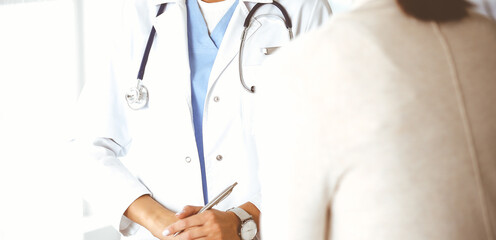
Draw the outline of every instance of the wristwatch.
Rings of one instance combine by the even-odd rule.
[[[241,228],[238,234],[240,236],[241,240],[253,240],[255,237],[257,233],[257,226],[251,215],[241,208],[235,207],[237,208],[232,208],[228,210],[236,214],[239,219],[240,219],[241,223]]]

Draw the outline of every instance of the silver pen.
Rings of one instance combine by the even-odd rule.
[[[235,182],[235,183],[227,188],[206,205],[202,208],[201,208],[197,214],[199,214],[205,211],[209,210],[222,201],[233,191],[233,189],[237,184],[237,182]],[[177,232],[173,235],[174,237],[178,235],[184,231],[180,231],[178,232]]]

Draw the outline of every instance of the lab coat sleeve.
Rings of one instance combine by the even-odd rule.
[[[120,231],[125,237],[133,234],[139,229],[139,225],[126,218],[123,214],[130,204],[142,195],[151,194],[149,190],[130,172],[118,158],[118,157],[124,149],[111,139],[105,138],[98,138],[91,142],[81,140],[78,144],[86,154],[82,154],[84,163],[82,165],[85,169],[83,177],[83,193],[84,197],[90,204],[97,214],[100,212],[104,220]]]
[[[149,33],[136,33],[136,29],[146,29],[135,19],[139,19],[137,7],[142,12],[147,12],[146,7],[148,3],[144,1],[125,0],[115,6],[115,16],[105,20],[105,24],[110,24],[108,31],[102,32],[98,42],[88,50],[98,51],[98,62],[88,66],[89,71],[85,74],[85,84],[78,101],[75,123],[76,124],[75,141],[78,151],[77,157],[80,161],[82,168],[80,172],[83,193],[83,197],[89,205],[92,213],[104,224],[112,225],[125,236],[133,235],[141,227],[123,215],[127,208],[139,197],[147,194],[152,195],[145,185],[137,178],[131,168],[123,161],[131,144],[132,139],[128,125],[127,106],[124,100],[124,92],[129,87],[129,83],[136,75],[138,63],[134,63],[135,54],[142,54],[142,49],[133,49],[133,41],[143,42]]]
[[[126,218],[123,214],[129,206],[140,196],[151,193],[139,180],[127,166],[119,159],[125,156],[132,141],[127,122],[126,106],[123,100],[123,82],[128,74],[126,70],[130,58],[127,50],[131,48],[126,41],[118,41],[118,39],[127,39],[129,34],[126,27],[118,25],[118,29],[109,34],[114,41],[101,43],[102,47],[99,53],[102,63],[95,69],[87,74],[84,88],[78,100],[76,142],[80,152],[78,156],[83,167],[82,177],[83,196],[90,206],[92,211],[103,223],[112,225],[125,236],[133,235],[139,229],[139,225]],[[108,46],[103,44],[113,44]]]
[[[82,178],[84,197],[98,216],[102,218],[103,222],[112,225],[124,235],[133,235],[139,227],[122,215],[134,200],[150,192],[118,158],[125,156],[131,142],[131,138],[128,132],[125,110],[122,101],[118,101],[121,95],[115,79],[111,75],[107,78],[93,78],[98,80],[88,79],[80,99],[80,110],[82,115],[78,117],[79,122],[78,126],[79,130],[76,139],[76,144],[79,145],[82,166],[84,167]]]

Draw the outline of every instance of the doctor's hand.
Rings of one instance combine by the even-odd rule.
[[[181,211],[175,215],[180,219],[178,221],[167,228],[169,235],[163,239],[170,240],[190,240],[194,239],[205,240],[236,240],[240,239],[238,235],[238,229],[240,225],[240,219],[232,212],[227,212],[219,211],[214,209],[206,211],[200,214],[194,215],[203,207],[191,206],[187,206]],[[172,236],[178,231],[184,231],[175,237]]]
[[[172,224],[178,220],[178,217],[171,211],[165,208],[160,204],[153,199],[150,195],[143,195],[134,201],[128,208],[124,214],[128,218],[146,228],[156,237],[160,239],[166,239],[162,235],[164,228]]]

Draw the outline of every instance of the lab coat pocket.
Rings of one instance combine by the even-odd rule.
[[[246,40],[243,53],[243,66],[255,66],[262,65],[269,56],[274,54],[279,48],[287,44],[290,40],[288,32],[285,26],[283,21],[278,17],[270,17],[267,16],[256,19],[261,22],[261,27],[257,29],[255,33]]]
[[[244,69],[250,67],[254,67],[263,65],[264,62],[280,48],[281,47],[277,45],[271,46],[255,46],[251,48],[250,47],[250,51],[246,50],[243,53],[243,57],[242,61]]]

